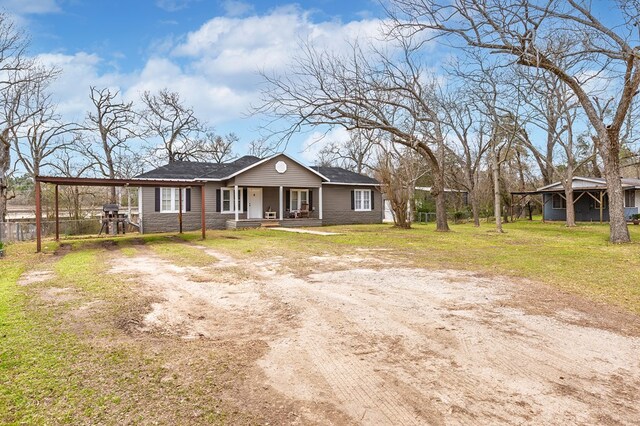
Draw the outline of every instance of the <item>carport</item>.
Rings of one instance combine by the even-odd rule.
[[[85,186],[108,187],[155,187],[153,188],[161,187],[182,188],[197,187],[201,188],[201,224],[202,238],[206,239],[205,206],[205,199],[204,182],[168,180],[136,179],[83,178],[46,176],[36,176],[35,181],[36,225],[36,234],[37,252],[41,252],[41,239],[42,233],[41,224],[42,216],[41,193],[41,184],[51,184],[55,185],[55,240],[59,241],[59,186]],[[180,198],[178,218],[180,232],[182,232],[182,201]],[[178,191],[181,197],[182,191]]]

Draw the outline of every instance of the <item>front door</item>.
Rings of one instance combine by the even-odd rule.
[[[262,188],[248,188],[248,206],[247,211],[248,215],[248,219],[261,219],[263,214],[262,199]]]

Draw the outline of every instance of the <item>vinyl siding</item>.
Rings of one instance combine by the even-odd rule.
[[[143,213],[142,217],[144,233],[165,232],[176,232],[179,230],[178,213],[163,213],[155,211],[155,188],[142,188],[142,205]],[[220,183],[207,183],[205,186],[205,197],[206,225],[208,229],[225,229],[227,219],[234,219],[235,214],[224,214],[216,212],[216,189],[223,187]],[[199,187],[192,187],[191,192],[191,212],[183,212],[183,231],[199,230],[201,227],[201,194]],[[242,219],[246,218],[246,212],[242,212],[239,216]]]
[[[377,189],[373,189],[374,207],[373,211],[357,211],[351,210],[351,191],[355,189],[370,189],[371,187],[356,186],[328,185],[323,185],[323,225],[342,224],[357,224],[382,223],[383,215],[383,203],[381,194]],[[316,198],[314,193],[314,203]]]

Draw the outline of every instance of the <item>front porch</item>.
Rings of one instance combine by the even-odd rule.
[[[267,227],[317,227],[322,226],[322,220],[317,218],[288,218],[283,220],[275,219],[243,219],[235,220],[231,219],[226,221],[226,229],[241,229]]]
[[[274,220],[289,224],[288,220],[314,219],[322,223],[322,186],[314,187],[302,186],[298,187],[288,186],[251,186],[229,185],[218,190],[216,198],[220,201],[215,211],[230,215],[230,221],[239,222],[265,222]],[[307,226],[305,225],[292,225],[296,226]]]

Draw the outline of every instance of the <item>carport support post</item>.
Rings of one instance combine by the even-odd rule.
[[[41,188],[40,186],[41,184],[36,177],[35,186],[35,199],[36,207],[35,205],[36,215],[36,246],[37,252],[41,252]]]
[[[55,188],[55,240],[59,242],[59,187],[56,183]]]
[[[202,240],[206,239],[206,227],[205,206],[205,186],[204,184],[200,186],[201,190],[201,224]]]
[[[283,219],[283,186],[280,186],[279,189],[279,220],[282,221]]]
[[[179,209],[178,213],[179,227],[179,233],[182,234],[183,232],[183,224],[182,205],[182,194],[183,188],[179,186],[178,190],[179,194]]]

